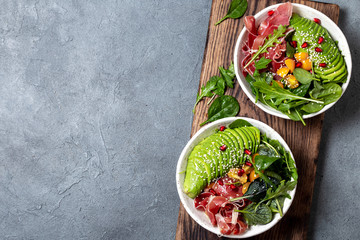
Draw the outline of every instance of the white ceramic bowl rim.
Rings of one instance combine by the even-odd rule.
[[[343,95],[348,86],[351,78],[352,64],[350,49],[346,38],[341,30],[331,19],[321,12],[315,9],[302,4],[292,3],[293,7],[293,12],[298,13],[302,16],[310,19],[315,16],[321,20],[321,24],[325,27],[333,38],[333,39],[339,41],[338,46],[344,56],[347,67],[348,73],[347,81],[342,85],[342,95]],[[241,41],[247,34],[246,28],[244,27],[241,32],[238,38],[235,46],[234,59],[234,63],[236,76],[240,85],[242,89],[251,101],[261,109],[266,112],[272,115],[283,118],[288,119],[290,118],[288,116],[264,104],[259,101],[256,104],[255,97],[252,92],[249,85],[246,81],[239,66],[239,50],[241,49],[243,41]],[[276,8],[283,3],[278,4],[272,5],[262,10],[254,16],[256,20],[256,24],[259,24],[259,19],[267,17],[267,12]],[[308,114],[303,116],[304,119],[310,118],[318,115],[324,112],[333,106],[340,98],[337,101],[327,105],[322,109],[316,113]]]
[[[257,128],[259,128],[262,133],[266,133],[268,137],[278,140],[281,144],[290,154],[293,159],[294,159],[293,155],[289,147],[281,136],[272,128],[264,123],[254,119],[243,117],[230,117],[228,118],[220,119],[201,128],[189,141],[184,148],[178,160],[176,172],[176,178],[177,190],[181,201],[188,214],[200,225],[206,229],[220,236],[225,236],[229,238],[245,238],[254,236],[264,232],[273,227],[282,218],[276,213],[274,218],[270,223],[265,225],[253,226],[241,235],[222,235],[217,227],[213,227],[204,212],[195,209],[192,199],[185,194],[182,189],[185,175],[184,170],[186,169],[187,159],[194,146],[200,142],[203,139],[212,134],[221,126],[227,126],[234,121],[238,119],[242,119],[247,121]],[[284,215],[288,210],[295,196],[296,188],[290,192],[291,199],[286,199],[284,204],[283,211]]]

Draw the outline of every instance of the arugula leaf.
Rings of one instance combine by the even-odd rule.
[[[239,120],[236,120],[229,125],[228,128],[233,129],[233,128],[244,127],[249,127],[254,125],[250,124],[248,121],[241,119],[237,119]]]
[[[221,66],[219,68],[221,75],[225,81],[227,87],[233,88],[233,79],[234,77],[229,76],[226,70]]]
[[[214,94],[219,96],[223,96],[225,92],[226,84],[224,79],[220,77],[217,76],[215,76],[219,78],[216,85],[216,89],[213,92]]]
[[[305,104],[309,102],[303,100],[299,100],[297,101],[293,101],[285,103],[281,103],[278,107],[278,111],[279,110],[283,112],[288,111],[292,108],[294,108]]]
[[[248,225],[264,225],[270,222],[272,222],[271,221],[273,217],[271,209],[265,204],[261,204],[257,205],[253,203],[252,203],[242,210],[235,210],[233,211],[239,212],[243,214],[244,218]]]
[[[201,87],[201,94],[199,95],[198,93],[197,98],[197,99],[193,109],[193,112],[195,112],[195,109],[198,103],[205,97],[210,97],[214,94],[211,92],[216,89],[217,85],[217,83],[220,77],[216,76],[214,76],[210,78],[210,79],[206,84],[206,85]]]
[[[291,199],[290,194],[289,196],[288,191],[292,191],[295,187],[297,183],[297,181],[289,181],[285,183],[285,180],[281,181],[279,186],[275,189],[275,192],[272,187],[268,189],[265,198],[259,203],[262,203],[271,199],[277,198],[278,197],[283,196],[288,198]]]
[[[208,122],[212,122],[219,119],[227,117],[235,116],[239,113],[240,107],[238,101],[233,97],[228,95],[224,95],[215,99],[211,105],[208,110],[208,119],[199,125],[202,126]]]
[[[268,51],[266,49],[272,46],[276,43],[280,44],[282,42],[277,38],[283,37],[287,28],[283,25],[279,25],[278,28],[273,31],[273,34],[271,34],[265,39],[264,43],[259,49],[253,56],[250,60],[244,67],[245,68],[246,68],[261,54]]]
[[[278,105],[283,101],[286,100],[305,100],[310,102],[323,103],[322,101],[301,97],[287,90],[280,87],[274,80],[272,86],[268,85],[264,80],[258,81],[257,81],[253,83],[254,87],[258,88],[260,92],[261,92],[267,95],[264,95],[265,99],[276,99],[275,103],[273,104]]]
[[[259,70],[267,68],[267,65],[273,60],[269,59],[268,59],[264,57],[261,58],[261,59],[256,62],[255,61],[255,66],[256,70]]]
[[[234,78],[236,76],[235,71],[234,64],[232,61],[230,65],[227,70],[226,68],[225,71],[229,77],[230,76],[232,78]]]
[[[270,203],[269,208],[270,208],[272,212],[279,213],[282,218],[283,214],[283,211],[282,211],[285,199],[284,195],[279,197],[271,200]]]
[[[215,24],[215,26],[219,24],[223,21],[228,18],[230,18],[234,19],[242,17],[246,11],[248,6],[248,4],[247,0],[233,0],[230,4],[229,9],[226,15],[219,21]]]
[[[290,58],[293,58],[296,51],[294,47],[291,46],[289,42],[287,42],[286,47],[286,56]]]
[[[301,68],[295,68],[293,72],[293,74],[298,81],[302,84],[310,84],[313,79],[313,75],[309,72]]]
[[[258,170],[264,170],[268,168],[271,164],[280,159],[280,157],[272,157],[264,155],[258,155],[256,156],[255,157],[255,165]]]

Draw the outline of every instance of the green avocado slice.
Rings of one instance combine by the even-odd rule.
[[[232,129],[227,129],[222,133],[225,134],[231,139],[231,140],[234,146],[230,151],[231,157],[232,165],[237,165],[239,161],[238,162],[239,155],[238,150],[239,152],[240,147],[239,143],[236,138],[229,130],[231,130]]]
[[[194,154],[194,156],[198,157],[203,159],[209,168],[210,170],[209,176],[210,174],[210,179],[216,178],[218,175],[218,169],[217,165],[219,160],[218,158],[213,151],[215,148],[212,142],[204,141],[206,142],[202,143],[199,147],[199,145],[195,147],[191,154]]]
[[[242,138],[237,131],[233,130],[234,129],[229,129],[228,132],[234,136],[239,145],[239,148],[237,152],[238,158],[238,166],[239,166],[244,163],[243,158],[244,160],[244,142]]]

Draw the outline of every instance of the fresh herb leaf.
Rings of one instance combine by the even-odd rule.
[[[287,27],[283,25],[279,25],[278,28],[273,31],[273,34],[271,34],[265,39],[264,43],[259,49],[253,56],[250,60],[244,67],[245,68],[246,68],[261,54],[268,51],[266,49],[272,46],[276,43],[280,44],[282,42],[277,38],[283,37],[285,34]]]
[[[224,68],[220,66],[219,68],[221,75],[225,81],[227,87],[233,88],[233,81],[234,77],[229,76],[227,72]]]
[[[287,42],[286,47],[286,56],[290,58],[293,58],[296,51],[294,47],[291,46],[289,42]]]
[[[214,94],[219,96],[223,96],[225,92],[226,84],[224,79],[220,77],[217,76],[215,76],[219,78],[216,85],[216,89],[213,92]]]
[[[234,210],[234,211],[242,213],[248,225],[264,225],[268,223],[272,220],[273,217],[271,209],[265,204],[261,204],[257,205],[253,203],[252,203],[242,210]]]
[[[256,62],[255,61],[255,66],[256,70],[259,70],[267,68],[267,65],[273,60],[269,59],[268,59],[264,57],[261,58],[261,59]]]
[[[299,100],[297,101],[293,101],[285,103],[281,103],[278,107],[278,111],[279,110],[283,112],[288,111],[292,108],[294,108],[305,104],[309,102],[303,100]]]
[[[320,111],[324,106],[324,104],[314,103],[313,102],[306,104],[301,107],[301,110],[305,111],[307,113],[314,113]]]
[[[224,95],[215,99],[211,105],[208,110],[208,119],[204,122],[199,125],[202,126],[207,123],[209,122],[213,122],[214,121],[222,118],[235,116],[239,113],[240,107],[238,101],[233,97],[228,95]]]
[[[270,201],[269,208],[270,208],[272,212],[277,213],[279,213],[282,218],[283,214],[283,211],[282,211],[285,199],[286,198],[282,196],[277,198],[276,198]]]
[[[285,180],[281,181],[279,186],[274,191],[273,188],[268,188],[266,196],[260,203],[282,196],[286,197],[290,199],[291,199],[290,194],[289,196],[288,192],[293,190],[295,187],[297,183],[297,181],[290,181],[285,183]]]
[[[268,188],[264,181],[260,179],[256,179],[250,184],[248,189],[244,195],[240,197],[231,199],[228,201],[236,201],[241,199],[245,199],[245,198],[253,202],[258,202],[266,196],[266,193]]]
[[[193,112],[195,112],[195,108],[200,101],[205,97],[210,97],[213,95],[212,91],[216,89],[217,85],[217,81],[218,81],[220,77],[216,76],[214,76],[210,78],[210,79],[206,84],[206,85],[201,87],[201,93],[197,95],[197,99],[193,109]]]
[[[254,125],[250,124],[248,121],[241,119],[237,119],[239,120],[236,120],[229,125],[228,128],[233,129],[233,128],[244,127],[249,127]]]
[[[302,84],[309,84],[313,80],[313,76],[310,72],[305,70],[301,68],[295,68],[293,72],[293,74],[298,81]]]
[[[216,25],[220,24],[223,21],[228,18],[230,18],[234,19],[242,17],[246,11],[248,6],[248,4],[247,0],[233,0],[230,4],[229,9],[225,17],[224,17],[219,21],[214,25]]]
[[[232,61],[230,65],[227,70],[226,68],[225,70],[229,77],[230,76],[232,78],[234,78],[236,76],[235,71],[234,64]]]
[[[272,157],[264,155],[257,155],[255,158],[255,165],[258,170],[264,170],[268,168],[271,164],[280,159],[280,157]]]

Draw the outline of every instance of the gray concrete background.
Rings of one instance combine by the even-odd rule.
[[[157,0],[141,1],[42,1],[8,1],[0,0],[0,230],[0,239],[174,239],[178,212],[179,200],[175,186],[175,167],[178,156],[189,138],[192,116],[191,110],[195,101],[207,31],[211,1],[202,0],[194,1]],[[342,100],[326,114],[310,223],[309,239],[360,239],[359,195],[360,191],[358,182],[360,145],[359,126],[359,97],[360,85],[356,81],[359,75],[358,47],[360,1],[328,0],[341,6],[340,25],[349,41],[353,58],[353,77],[348,90]]]

